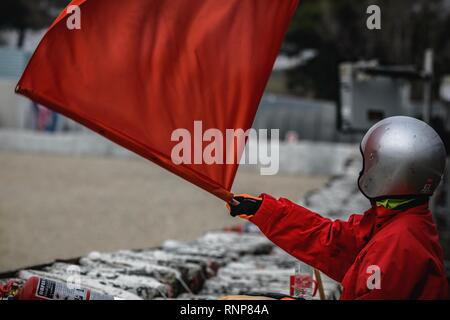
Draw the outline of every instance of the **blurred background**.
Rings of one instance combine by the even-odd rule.
[[[376,122],[391,115],[410,115],[428,122],[438,131],[450,151],[450,0],[367,1],[357,0],[304,0],[297,11],[278,58],[254,123],[255,128],[280,129],[280,173],[274,176],[260,176],[257,169],[246,166],[239,168],[233,191],[257,194],[264,192],[301,201],[334,218],[349,213],[365,210],[370,204],[357,193],[356,183],[357,171],[348,168],[360,168],[358,144],[365,131]],[[191,240],[209,230],[223,228],[236,222],[230,218],[221,201],[151,163],[137,157],[72,121],[14,93],[15,86],[29,59],[51,22],[68,2],[63,0],[3,0],[0,4],[0,272],[65,258],[77,257],[93,250],[107,251],[158,246],[166,239]],[[448,181],[447,176],[432,202],[448,261],[450,257],[450,225]],[[367,7],[375,3],[381,7],[381,30],[370,30],[366,27]],[[330,187],[330,181],[342,176],[349,177],[348,192]]]

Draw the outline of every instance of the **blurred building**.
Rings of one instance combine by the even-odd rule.
[[[336,107],[334,102],[317,100],[281,95],[266,94],[262,99],[253,127],[256,129],[280,129],[280,138],[283,140],[295,133],[299,140],[322,141],[334,142],[339,140],[336,123]]]
[[[58,114],[19,95],[15,94],[15,87],[32,54],[32,51],[21,50],[8,46],[0,47],[0,128],[19,129],[23,129],[52,132],[63,131],[77,131],[82,130],[81,126],[69,119]]]
[[[4,47],[0,47],[0,127],[17,128],[24,128],[29,101],[27,99],[20,97],[14,93],[16,84],[30,56],[29,54],[23,51],[11,48]]]

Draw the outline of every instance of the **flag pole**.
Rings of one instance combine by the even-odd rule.
[[[326,300],[326,296],[325,295],[323,284],[320,272],[318,269],[314,268],[314,274],[317,282],[319,294],[320,300]]]

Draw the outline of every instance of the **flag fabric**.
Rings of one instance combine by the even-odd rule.
[[[69,4],[79,6],[80,29],[68,28],[68,20],[75,17],[65,9],[52,25],[37,48],[17,86],[16,91],[47,107],[69,117],[124,147],[150,160],[224,200],[231,200],[230,191],[239,164],[173,163],[171,155],[176,142],[172,138],[173,131],[182,128],[194,133],[194,121],[201,121],[203,129],[215,128],[224,133],[226,129],[246,129],[250,128],[289,23],[299,0],[76,0]],[[205,146],[207,142],[201,141],[199,146]]]

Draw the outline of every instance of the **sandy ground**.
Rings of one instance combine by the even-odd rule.
[[[158,246],[166,239],[191,240],[208,230],[221,228],[238,222],[230,217],[222,201],[201,190],[147,161],[138,159],[70,157],[29,154],[0,153],[0,272],[51,261],[57,258],[63,259],[81,256],[93,250],[103,251]],[[327,181],[327,177],[279,176],[263,176],[242,169],[238,174],[232,191],[256,194],[263,192],[284,196],[296,200],[307,191],[321,186]]]

